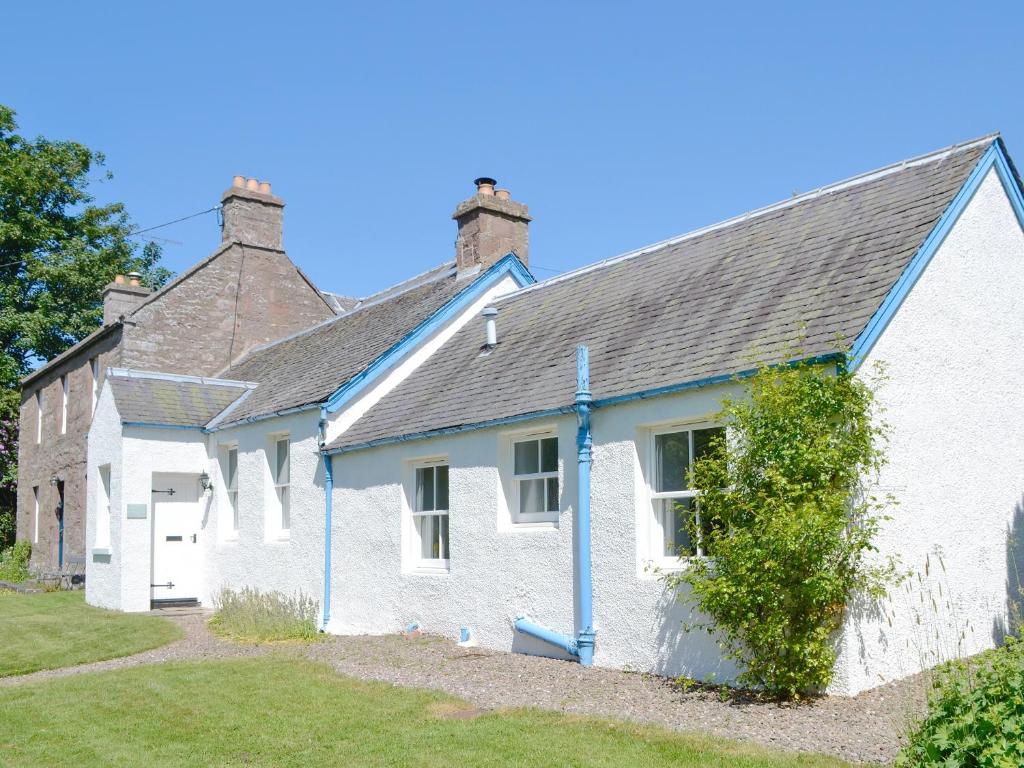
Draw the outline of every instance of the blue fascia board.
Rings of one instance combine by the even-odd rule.
[[[343,454],[388,445],[503,426],[530,420],[536,420],[575,413],[577,409],[575,404],[569,404],[560,407],[483,421],[381,438],[351,445],[325,450],[327,454]],[[721,375],[630,393],[593,401],[592,408],[607,407],[635,400],[646,399],[748,378],[759,372],[757,367],[737,373]],[[843,363],[846,355],[842,352],[833,352],[787,362],[785,365]]]
[[[329,413],[336,412],[390,368],[412,348],[421,343],[475,300],[489,287],[506,275],[513,277],[521,288],[537,281],[513,252],[509,253],[490,267],[458,293],[355,376],[330,395],[325,404]]]
[[[525,421],[559,416],[575,412],[575,405],[567,405],[561,407],[511,416],[485,421],[387,437],[356,444],[325,450],[326,454],[332,455],[353,452],[386,445],[407,442],[507,425]]]
[[[848,360],[850,370],[856,370],[863,362],[890,322],[981,185],[990,170],[995,169],[1015,213],[1019,225],[1024,229],[1024,196],[1010,162],[1001,139],[997,139],[990,145],[900,276],[851,347]]]
[[[155,428],[177,430],[195,430],[199,432],[204,431],[202,426],[188,425],[179,425],[156,423],[133,421],[122,421],[122,427],[151,428]]]

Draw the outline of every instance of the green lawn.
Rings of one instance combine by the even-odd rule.
[[[726,766],[730,768],[837,767],[845,764],[828,758],[784,754],[711,738],[675,734],[656,729],[537,711],[512,710],[475,717],[457,717],[468,705],[440,693],[362,682],[339,676],[326,666],[282,655],[258,659],[165,664],[91,674],[0,689],[0,761],[6,766],[228,766],[428,766],[632,766],[657,767]]]
[[[157,647],[181,637],[181,631],[173,623],[158,617],[124,614],[86,606],[82,591],[35,594],[0,592],[0,677],[15,675],[118,657]]]

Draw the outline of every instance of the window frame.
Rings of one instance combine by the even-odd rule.
[[[45,393],[41,386],[35,393],[35,399],[37,408],[36,431],[36,445],[42,445],[43,424],[45,401]]]
[[[559,443],[559,435],[556,428],[508,435],[508,474],[510,486],[510,517],[513,525],[546,524],[558,524],[561,512],[563,487],[562,474],[562,461]],[[554,439],[556,443],[556,462],[554,470],[517,474],[515,470],[516,446],[523,443],[534,442],[538,443],[538,470],[544,457],[540,442],[547,439]],[[554,510],[546,509],[540,512],[521,512],[521,483],[544,480],[544,498],[546,503],[548,496],[548,481],[552,479],[556,481],[556,504]]]
[[[450,553],[451,540],[450,521],[451,495],[451,465],[446,457],[414,461],[410,463],[411,475],[407,500],[410,523],[410,533],[409,560],[413,570],[417,572],[438,573],[449,573],[451,564]],[[423,534],[420,525],[425,519],[437,516],[439,529],[441,524],[440,518],[446,518],[447,526],[446,557],[438,558],[426,558],[422,556]],[[430,469],[434,471],[434,510],[419,510],[419,472]],[[448,501],[447,508],[443,510],[437,509],[437,492],[438,486],[436,472],[438,467],[446,467],[448,476]]]
[[[657,426],[647,429],[647,446],[646,477],[648,536],[646,561],[661,569],[682,569],[692,559],[706,557],[699,534],[699,509],[697,501],[702,492],[701,488],[670,491],[656,491],[660,481],[660,468],[658,458],[657,440],[660,435],[688,433],[688,463],[687,472],[691,471],[694,463],[694,432],[713,429],[725,430],[724,425],[705,420],[689,422],[676,422]],[[665,534],[660,502],[670,499],[694,499],[694,514],[698,522],[698,537],[694,544],[695,554],[687,556],[665,555]]]
[[[40,486],[33,486],[32,488],[34,512],[33,533],[33,544],[38,544],[39,540],[40,505]]]
[[[69,388],[70,382],[69,374],[66,373],[60,376],[61,392],[61,409],[60,434],[63,435],[67,433],[68,415]]]
[[[286,434],[272,436],[273,454],[273,463],[271,467],[271,477],[277,504],[277,510],[278,516],[276,526],[282,536],[289,536],[291,528],[291,495],[290,491],[291,459],[292,453],[290,435]],[[285,443],[287,447],[287,455],[284,467],[286,478],[284,482],[281,481],[281,465],[279,452],[281,443]]]
[[[107,463],[96,468],[99,480],[97,487],[98,492],[97,506],[96,527],[94,534],[94,550],[109,551],[111,539],[111,522],[112,518],[111,497],[111,474],[112,468],[111,464]]]
[[[230,535],[237,536],[240,526],[240,517],[238,503],[238,472],[239,466],[237,445],[225,446],[225,455],[223,467],[224,471],[224,488],[228,504],[228,508],[231,512],[231,526],[227,529]],[[234,473],[231,472],[232,454],[234,458]]]
[[[89,359],[89,363],[91,376],[91,406],[90,415],[94,415],[98,406],[99,390],[99,357],[95,356]]]

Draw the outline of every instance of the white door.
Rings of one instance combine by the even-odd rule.
[[[154,474],[152,488],[153,531],[151,596],[154,601],[198,599],[200,592],[201,548],[199,541],[201,534],[202,513],[198,475]]]

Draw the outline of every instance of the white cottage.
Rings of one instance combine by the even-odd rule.
[[[527,210],[482,178],[477,194],[458,207],[457,259],[367,300],[328,322],[252,352],[215,380],[117,369],[108,375],[89,440],[88,601],[124,610],[145,610],[161,599],[207,602],[223,586],[301,592],[321,599],[323,629],[336,633],[389,633],[410,626],[500,649],[549,654],[599,665],[723,680],[735,674],[707,635],[682,631],[688,610],[667,593],[654,570],[681,568],[672,500],[697,495],[674,485],[662,470],[659,451],[670,444],[693,460],[710,433],[722,396],[736,393],[753,357],[777,359],[800,338],[807,357],[828,365],[837,363],[836,337],[851,345],[847,363],[861,368],[883,360],[890,376],[880,396],[893,431],[882,485],[900,501],[878,544],[922,576],[885,606],[851,612],[843,632],[833,692],[849,695],[912,673],[955,653],[973,653],[999,642],[1015,592],[1013,531],[1024,519],[1024,361],[1016,348],[1024,333],[1024,210],[1020,181],[998,137],[990,136],[889,167],[539,283],[525,270]],[[577,346],[589,348],[589,382],[577,362]],[[921,600],[941,591],[946,601]]]

